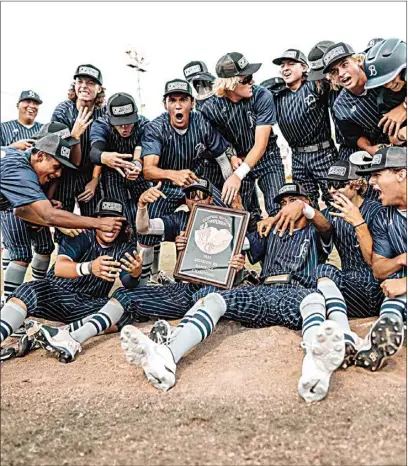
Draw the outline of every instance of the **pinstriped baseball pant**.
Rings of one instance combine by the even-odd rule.
[[[32,247],[37,254],[46,255],[50,255],[55,248],[49,227],[44,227],[36,229],[29,226],[21,219],[13,214],[13,211],[9,210],[1,213],[1,227],[3,242],[6,248],[9,252],[10,260],[15,261],[31,262],[33,254]]]

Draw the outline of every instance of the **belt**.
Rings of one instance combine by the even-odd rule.
[[[291,282],[291,274],[281,274],[279,275],[271,275],[265,278],[263,282],[264,285],[276,284],[289,283]]]
[[[334,145],[333,141],[329,140],[318,144],[301,147],[297,147],[292,150],[299,152],[304,153],[318,152],[317,151],[334,147]]]

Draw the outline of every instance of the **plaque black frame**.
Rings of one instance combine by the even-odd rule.
[[[186,229],[186,235],[187,239],[186,248],[178,256],[176,266],[174,270],[174,277],[181,280],[197,284],[212,285],[222,289],[231,289],[235,278],[236,270],[228,266],[225,274],[225,278],[223,281],[207,279],[192,275],[183,270],[183,263],[189,251],[189,249],[194,242],[194,232],[199,229],[196,227],[197,221],[197,212],[207,212],[210,214],[221,214],[230,218],[235,218],[239,217],[241,221],[238,229],[235,233],[231,232],[233,235],[233,242],[234,246],[229,258],[230,259],[235,255],[241,253],[249,221],[250,216],[249,212],[209,205],[202,205],[196,204],[191,212]]]

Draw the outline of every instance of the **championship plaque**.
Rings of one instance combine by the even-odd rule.
[[[185,250],[180,253],[173,276],[181,280],[206,285],[214,285],[220,288],[228,289],[232,287],[236,271],[228,265],[228,261],[235,255],[241,253],[244,242],[250,215],[248,212],[213,206],[195,205],[190,215],[186,231],[187,242]]]

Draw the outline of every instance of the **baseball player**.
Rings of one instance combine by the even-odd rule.
[[[142,148],[143,172],[145,179],[152,181],[163,181],[163,192],[167,198],[160,198],[153,204],[149,206],[149,214],[151,218],[156,218],[173,212],[184,200],[184,194],[182,188],[188,186],[202,176],[210,180],[222,178],[222,171],[216,160],[225,153],[229,143],[216,131],[200,112],[192,112],[193,100],[191,87],[187,81],[175,79],[166,83],[164,97],[165,112],[147,124],[142,137]],[[159,272],[158,268],[159,254],[154,257],[152,246],[159,243],[158,237],[150,235],[138,237],[139,245],[145,249],[143,277],[149,276],[150,268],[156,281]],[[221,194],[214,189],[214,204],[225,206],[221,201]]]
[[[213,124],[235,149],[238,155],[230,160],[235,171],[224,184],[222,191],[223,200],[229,205],[239,191],[244,207],[247,211],[252,199],[256,179],[264,195],[266,210],[271,216],[278,211],[279,206],[273,204],[273,200],[284,181],[284,171],[279,149],[276,142],[277,136],[273,134],[272,127],[276,122],[276,115],[274,99],[270,92],[262,87],[253,85],[253,74],[259,70],[261,63],[251,64],[242,54],[237,52],[232,52],[225,55],[218,60],[216,67],[217,78],[214,84],[215,95],[205,100],[200,106],[200,111]],[[243,183],[244,178],[249,181]]]
[[[111,233],[100,230],[87,230],[75,237],[64,236],[56,262],[45,279],[23,284],[14,292],[1,311],[1,342],[5,340],[13,330],[19,327],[27,316],[31,316],[64,323],[72,323],[81,319],[83,325],[72,332],[67,327],[57,328],[43,325],[35,328],[35,339],[50,347],[62,362],[71,362],[81,350],[81,345],[90,338],[106,330],[119,322],[123,314],[121,306],[113,299],[109,300],[108,296],[116,277],[120,276],[123,286],[131,288],[137,286],[142,262],[135,250],[135,243],[129,236],[124,222],[122,228]],[[112,216],[123,217],[124,205],[116,199],[103,198],[98,204],[95,214],[97,218]],[[129,322],[128,314],[123,322]]]
[[[309,65],[304,54],[300,50],[288,49],[279,57],[271,61],[280,67],[280,73],[286,84],[286,88],[275,95],[278,125],[282,133],[292,150],[292,177],[294,182],[301,183],[310,194],[314,207],[318,207],[320,185],[324,201],[328,200],[326,184],[323,179],[328,169],[338,158],[338,152],[332,139],[328,106],[329,85],[321,80],[318,85],[313,81],[308,81],[306,78]]]
[[[142,166],[138,156],[138,149],[141,144],[141,138],[148,119],[138,113],[137,107],[133,97],[125,93],[116,93],[109,98],[107,106],[107,114],[97,119],[93,124],[91,130],[91,147],[90,158],[92,163],[97,166],[103,165],[102,170],[102,185],[105,196],[117,198],[126,205],[125,212],[130,224],[134,225],[137,203],[141,194],[152,185],[143,178],[142,172]]]
[[[262,260],[262,285],[239,288],[208,294],[208,290],[202,288],[195,294],[195,298],[203,298],[184,317],[184,326],[174,334],[166,345],[158,345],[134,327],[128,325],[121,330],[121,343],[129,362],[142,366],[150,382],[158,389],[167,390],[175,384],[176,364],[184,354],[211,334],[219,318],[223,317],[245,323],[250,326],[259,327],[274,325],[282,325],[294,329],[300,329],[303,316],[303,338],[307,352],[303,366],[299,390],[300,395],[309,401],[322,399],[327,393],[331,374],[342,363],[344,356],[344,337],[336,322],[324,322],[326,314],[324,300],[317,290],[308,288],[313,279],[310,273],[318,263],[321,250],[320,239],[316,229],[303,218],[296,223],[296,230],[293,235],[271,235],[264,239],[255,232],[247,236],[251,245],[250,254],[251,263]],[[282,187],[274,201],[281,204],[282,209],[298,199],[310,204],[306,192],[297,184],[289,184]]]
[[[202,101],[205,100],[214,94],[213,89],[213,85],[216,78],[209,72],[207,67],[205,63],[201,61],[192,61],[187,64],[183,69],[183,73],[185,78],[193,87],[195,91],[195,108],[199,109]]]
[[[92,122],[105,114],[103,81],[101,71],[93,65],[87,64],[78,66],[74,75],[74,81],[68,95],[69,99],[59,104],[52,115],[52,121],[57,121],[65,124],[72,130],[80,113],[85,111],[90,118],[84,131],[80,138],[81,144],[81,160],[77,171],[66,170],[61,179],[55,197],[62,202],[64,210],[73,212],[75,205],[75,198],[77,199],[82,215],[92,216],[99,198],[98,189],[98,170],[94,173],[94,167],[91,162],[89,156],[91,148],[90,135]],[[59,242],[61,235],[56,231],[55,239]]]
[[[404,319],[406,322],[406,312],[407,240],[407,225],[406,221],[407,199],[407,153],[406,148],[390,147],[381,149],[374,155],[371,165],[356,172],[361,175],[370,174],[370,183],[379,194],[379,198],[384,208],[375,219],[372,229],[373,247],[372,267],[375,278],[383,281],[381,285],[385,298],[380,310],[380,317],[373,325],[366,339],[367,343],[356,355],[356,365],[375,371],[381,368],[389,357],[393,356],[402,348],[404,336]]]

